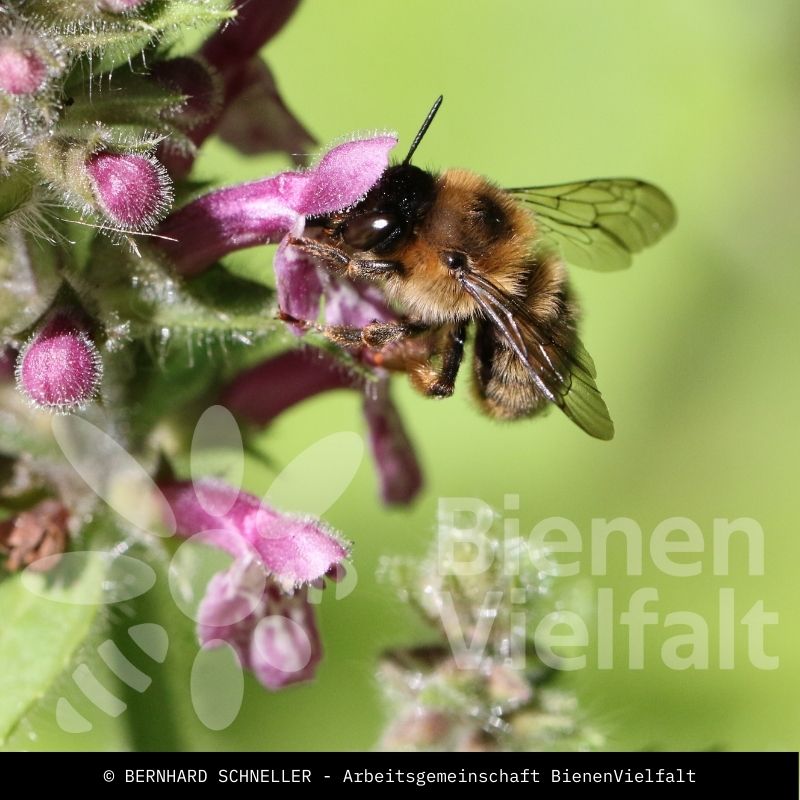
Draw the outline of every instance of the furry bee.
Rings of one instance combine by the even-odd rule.
[[[607,271],[630,265],[631,254],[657,242],[675,223],[675,209],[665,194],[654,185],[635,179],[597,179],[550,186],[502,189],[474,173],[455,168],[436,174],[411,165],[411,159],[443,101],[437,98],[402,163],[390,167],[362,201],[345,211],[308,220],[303,236],[290,241],[334,272],[353,280],[380,283],[388,300],[405,314],[396,322],[374,322],[363,328],[323,327],[322,334],[346,347],[369,347],[384,366],[409,372],[414,385],[427,396],[451,396],[463,356],[468,327],[474,326],[473,389],[482,410],[492,417],[509,421],[537,414],[552,402],[589,435],[609,440],[615,431],[609,413],[595,382],[595,367],[577,335],[577,307],[567,282],[564,261]]]

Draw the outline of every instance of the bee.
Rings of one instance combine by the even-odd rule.
[[[356,282],[380,283],[387,300],[404,314],[396,322],[373,322],[362,329],[335,325],[319,328],[325,336],[345,347],[368,347],[383,366],[408,372],[415,387],[427,396],[446,397],[453,393],[469,328],[474,327],[473,391],[482,410],[491,417],[509,421],[534,416],[553,403],[587,434],[602,439],[612,439],[615,427],[596,384],[594,363],[577,336],[578,310],[566,276],[564,261],[600,270],[612,270],[629,266],[632,254],[658,241],[675,224],[675,210],[669,198],[654,185],[632,178],[593,179],[556,185],[503,189],[481,176],[462,169],[448,169],[439,174],[411,165],[411,160],[441,105],[441,95],[434,104],[401,163],[389,167],[361,202],[341,212],[309,219],[303,235],[289,241],[332,271]]]

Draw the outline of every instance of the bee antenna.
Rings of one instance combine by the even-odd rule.
[[[409,163],[414,153],[431,124],[443,101],[443,95],[440,95],[435,101],[411,145],[407,155],[402,163],[404,165]]]

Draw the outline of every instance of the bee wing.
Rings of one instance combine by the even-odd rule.
[[[509,193],[533,212],[538,222],[539,233],[544,242],[560,250],[565,261],[604,272],[630,267],[631,255],[655,243],[675,225],[676,211],[671,201],[658,187],[637,179],[625,178],[598,179],[548,186],[506,189]]]
[[[472,273],[461,279],[465,290],[474,298],[487,320],[492,323],[507,345],[526,366],[532,380],[540,392],[563,411],[571,420],[591,436],[605,440],[613,439],[614,427],[608,409],[595,382],[596,372],[593,360],[576,336],[569,350],[540,333],[540,326],[525,306],[515,298],[507,295],[483,276]]]

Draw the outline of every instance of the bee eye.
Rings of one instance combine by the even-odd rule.
[[[369,212],[354,217],[346,221],[341,229],[341,234],[345,243],[358,250],[370,250],[396,236],[399,229],[399,218],[394,214],[387,212]]]
[[[443,262],[450,270],[457,271],[465,269],[468,265],[467,256],[463,253],[456,251],[445,251],[441,257]]]

